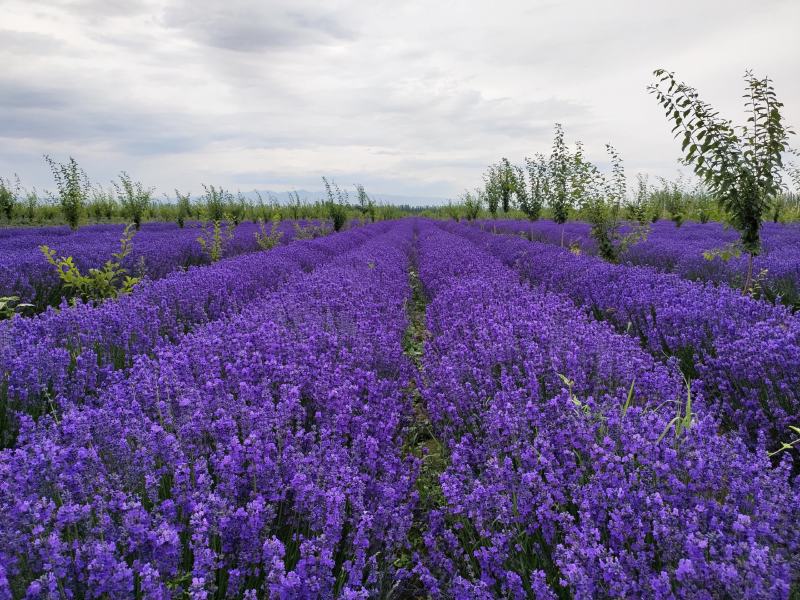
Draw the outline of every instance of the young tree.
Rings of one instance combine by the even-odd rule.
[[[136,231],[140,229],[141,223],[151,203],[153,188],[145,189],[140,181],[134,182],[127,172],[122,171],[119,176],[119,182],[113,182],[117,197],[117,199],[121,205],[126,216],[130,217],[134,224]]]
[[[347,220],[347,207],[349,204],[349,198],[346,190],[342,191],[334,181],[329,182],[325,176],[322,177],[326,189],[327,199],[325,206],[328,216],[331,220],[334,230],[338,232],[343,228]]]
[[[707,103],[702,100],[695,89],[676,79],[674,73],[659,69],[653,72],[659,80],[648,88],[665,110],[666,117],[674,123],[673,131],[676,138],[681,137],[684,160],[706,184],[739,232],[741,246],[748,255],[748,260],[744,291],[749,293],[752,283],[753,257],[761,252],[760,231],[763,216],[781,186],[782,154],[789,149],[788,136],[793,133],[785,123],[780,111],[783,106],[777,99],[770,77],[756,78],[751,71],[746,71],[744,78],[746,83],[745,106],[749,114],[746,125],[737,127],[729,120],[725,120]]]
[[[375,203],[366,192],[364,186],[360,184],[356,184],[357,195],[360,213],[365,220],[368,216],[371,222],[375,222]]]
[[[233,203],[234,197],[230,192],[226,192],[222,187],[217,188],[213,185],[203,185],[205,193],[201,200],[201,204],[206,214],[204,215],[210,220],[216,222],[220,222],[224,219],[229,206]]]
[[[5,215],[7,221],[11,222],[13,215],[14,209],[18,202],[18,198],[21,187],[20,181],[17,176],[13,182],[9,179],[0,177],[0,213]]]
[[[575,154],[581,156],[581,163],[576,165],[575,171],[580,172],[584,182],[582,206],[592,227],[591,234],[597,243],[599,255],[611,262],[617,262],[626,249],[646,236],[648,230],[646,224],[641,222],[628,233],[622,233],[621,211],[623,202],[627,193],[626,179],[622,159],[611,144],[605,144],[610,157],[611,171],[609,177],[604,177],[595,166],[582,158],[582,151]]]
[[[501,194],[496,181],[491,175],[491,166],[489,170],[484,176],[485,185],[484,194],[487,203],[487,207],[493,218],[496,218],[498,206],[499,206]]]
[[[541,216],[541,211],[550,194],[550,182],[548,170],[548,163],[544,155],[537,153],[533,159],[526,158],[525,160],[528,177],[530,184],[530,189],[521,208],[528,218],[533,221],[537,220]]]
[[[635,195],[626,205],[627,218],[644,226],[647,222],[647,209],[649,194],[648,179],[647,174],[637,173],[637,179]]]
[[[570,173],[570,154],[564,139],[564,132],[561,124],[556,122],[554,140],[548,166],[550,183],[550,202],[554,221],[561,226],[561,246],[564,246],[564,225],[569,215],[569,211],[572,206],[572,199],[568,192],[568,185]]]
[[[78,229],[80,218],[90,190],[90,184],[86,173],[78,165],[74,158],[70,157],[68,163],[58,163],[45,154],[44,158],[50,167],[57,186],[59,202],[66,221],[73,231]]]
[[[477,187],[473,193],[465,190],[460,197],[460,201],[464,209],[465,215],[467,220],[470,221],[477,219],[483,203],[483,192]]]
[[[186,218],[190,216],[191,210],[191,193],[182,194],[179,190],[175,189],[177,203],[176,220],[180,228],[184,228]]]

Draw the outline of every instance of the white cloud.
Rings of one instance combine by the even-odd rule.
[[[479,183],[483,166],[503,156],[516,160],[549,147],[553,121],[564,122],[569,139],[583,139],[591,156],[601,163],[603,143],[612,142],[622,154],[629,172],[674,173],[679,149],[653,97],[644,91],[656,66],[672,69],[730,118],[740,119],[741,76],[746,68],[772,76],[790,122],[800,126],[800,42],[794,30],[800,19],[800,2],[779,0],[759,3],[717,0],[659,3],[624,0],[453,2],[332,1],[196,1],[4,0],[0,42],[0,174],[16,172],[30,185],[50,185],[41,154],[74,155],[96,181],[105,182],[123,168],[161,190],[198,188],[201,181],[235,187],[312,187],[320,174],[330,174],[343,183],[362,181],[377,192],[448,196]]]

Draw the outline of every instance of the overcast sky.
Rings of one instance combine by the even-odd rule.
[[[391,0],[350,1],[144,0],[0,0],[0,176],[17,172],[25,185],[53,188],[42,154],[64,160],[72,154],[95,182],[106,183],[122,169],[162,192],[176,187],[198,193],[201,181],[238,189],[319,189],[322,173],[344,186],[361,181],[373,192],[448,197],[479,183],[484,166],[504,155],[513,161],[549,148],[554,121],[564,123],[568,140],[582,139],[590,159],[604,163],[603,143],[613,143],[622,155],[629,177],[639,170],[667,176],[676,172],[679,148],[655,99],[645,91],[657,66],[673,70],[727,116],[742,122],[742,75],[747,67],[772,77],[790,123],[800,129],[800,0],[544,1],[440,2]]]

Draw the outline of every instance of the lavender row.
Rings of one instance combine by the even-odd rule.
[[[340,257],[337,261],[294,280],[263,301],[249,305],[236,319],[208,324],[174,345],[160,347],[152,358],[139,355],[129,376],[113,384],[93,406],[72,406],[58,422],[47,417],[24,428],[18,448],[0,453],[0,597],[282,598],[387,595],[395,578],[393,563],[405,545],[414,502],[414,461],[401,456],[402,431],[411,415],[404,389],[411,371],[400,344],[406,324],[404,305],[409,293],[406,269],[411,232],[406,222]]]
[[[652,223],[647,239],[632,246],[623,254],[622,260],[625,264],[651,266],[661,271],[674,273],[691,280],[724,283],[736,288],[742,288],[747,267],[745,256],[731,257],[726,260],[717,255],[708,261],[703,253],[723,248],[737,241],[739,234],[719,223],[687,223],[678,228],[671,222]],[[797,306],[800,301],[800,225],[765,223],[762,230],[762,253],[754,260],[754,271],[765,294],[771,299],[778,297],[788,306]],[[509,234],[524,234],[529,240],[561,245],[561,226],[551,221],[517,221],[500,220],[478,222],[481,228]],[[579,222],[568,222],[564,228],[564,245],[584,254],[596,254],[596,245],[590,234],[590,225]]]
[[[192,268],[137,287],[131,295],[96,306],[81,304],[58,311],[51,309],[33,318],[17,318],[0,323],[0,448],[13,444],[17,421],[15,413],[21,411],[35,417],[55,407],[84,400],[103,387],[113,372],[130,366],[136,355],[150,352],[160,344],[173,342],[197,326],[237,312],[254,300],[282,286],[290,279],[310,270],[385,230],[386,225],[379,224],[311,241],[304,240],[276,248],[267,253],[260,252],[223,260],[213,265]]]
[[[481,245],[532,282],[567,295],[578,304],[591,310],[596,317],[638,337],[643,345],[656,356],[678,357],[684,373],[702,384],[706,396],[721,417],[726,428],[737,428],[753,444],[764,436],[770,448],[775,448],[791,434],[789,426],[797,426],[800,412],[800,318],[785,307],[751,299],[728,287],[688,281],[674,274],[661,273],[651,268],[610,264],[592,256],[578,256],[554,246],[507,236],[495,236],[468,227],[451,226],[453,230]]]
[[[0,296],[17,296],[41,310],[50,305],[58,305],[62,291],[60,281],[53,267],[47,263],[39,248],[42,244],[54,248],[58,256],[72,256],[81,270],[100,267],[118,251],[123,230],[123,225],[94,225],[83,227],[75,233],[66,228],[49,227],[3,230],[0,239]],[[180,268],[207,263],[208,259],[197,239],[204,232],[197,223],[181,229],[174,223],[145,223],[133,239],[133,249],[122,265],[131,273],[146,276],[151,279],[158,279]],[[259,231],[257,224],[242,223],[233,230],[233,237],[225,242],[222,256],[231,257],[259,249],[254,234]],[[283,233],[281,243],[292,241],[294,234],[293,222],[284,221],[278,228]]]
[[[479,598],[634,597],[667,598],[729,597],[746,598],[786,598],[800,576],[799,485],[791,486],[789,460],[774,470],[764,450],[750,451],[737,436],[718,435],[718,423],[704,410],[693,416],[688,430],[677,431],[670,421],[687,400],[675,367],[657,362],[629,337],[614,333],[607,324],[594,321],[563,297],[521,284],[517,274],[464,238],[429,229],[420,236],[420,278],[429,296],[428,323],[432,338],[425,348],[420,387],[431,421],[448,454],[449,464],[440,478],[442,505],[430,514],[423,551],[417,559],[416,574],[433,597]]]

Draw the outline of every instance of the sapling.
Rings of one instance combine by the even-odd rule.
[[[112,182],[116,192],[117,199],[122,207],[124,214],[131,218],[136,229],[140,229],[142,221],[146,214],[151,203],[153,188],[144,188],[141,182],[133,181],[128,172],[122,171],[119,176],[119,182]]]
[[[327,197],[325,204],[327,215],[330,219],[332,223],[334,231],[340,231],[344,226],[347,220],[347,207],[349,203],[349,198],[347,192],[340,189],[334,181],[329,182],[326,177],[322,177],[326,189]]]
[[[460,197],[460,202],[463,207],[466,219],[470,221],[476,220],[480,212],[483,201],[483,194],[480,189],[476,188],[474,192],[464,191]]]
[[[234,201],[233,195],[222,188],[217,188],[213,185],[203,185],[205,193],[201,200],[201,205],[207,218],[213,222],[220,222],[225,218],[227,209]]]
[[[761,252],[760,231],[763,217],[772,200],[781,188],[782,154],[789,150],[789,135],[794,133],[785,123],[780,111],[783,106],[777,99],[770,77],[757,78],[750,70],[743,75],[746,83],[745,107],[749,115],[744,126],[734,126],[730,120],[725,120],[707,103],[701,100],[696,89],[676,80],[674,73],[659,69],[653,72],[659,80],[648,88],[665,110],[666,117],[674,123],[673,132],[681,138],[685,164],[690,165],[716,197],[721,207],[727,212],[732,225],[739,231],[741,244],[748,256],[747,269],[743,291],[748,294],[752,284],[753,258]]]
[[[65,219],[72,230],[77,230],[90,188],[89,180],[84,170],[80,168],[74,158],[70,157],[68,163],[58,163],[45,154],[44,158],[50,167],[57,186],[58,196],[58,201],[60,205]]]
[[[212,263],[215,263],[222,258],[226,245],[232,238],[234,234],[234,227],[229,223],[223,224],[222,220],[215,220],[208,223],[202,223],[202,234],[196,238],[202,249]]]
[[[512,197],[517,191],[518,186],[517,175],[507,158],[503,157],[499,163],[491,165],[484,176],[487,192],[491,191],[495,208],[492,214],[495,214],[499,203],[504,213],[508,213],[511,208]]]
[[[541,154],[537,153],[533,159],[526,158],[525,161],[530,187],[529,191],[526,195],[525,201],[521,206],[522,210],[530,220],[535,221],[540,217],[542,209],[550,194],[550,182],[547,159]]]
[[[637,173],[637,178],[636,189],[633,198],[626,206],[627,218],[644,226],[648,222],[647,211],[649,192],[647,174]]]
[[[375,222],[375,204],[371,197],[366,192],[364,186],[360,184],[356,184],[358,203],[359,210],[360,210],[364,219],[369,218],[371,222]]]
[[[606,148],[609,155],[612,168],[610,177],[604,177],[595,166],[583,158],[580,145],[575,155],[572,178],[581,183],[572,183],[572,189],[580,189],[584,195],[581,205],[591,225],[591,236],[595,239],[600,256],[611,262],[617,262],[628,247],[646,237],[648,230],[646,223],[638,223],[627,233],[622,232],[620,215],[627,188],[624,170],[621,158],[613,146],[607,143]]]
[[[186,219],[191,215],[191,193],[182,194],[179,190],[175,189],[175,192],[177,201],[176,220],[179,227],[184,228]]]
[[[20,192],[21,186],[19,178],[16,175],[14,182],[7,178],[0,177],[0,214],[5,215],[7,221],[11,221],[16,206],[18,202],[18,197]]]
[[[568,192],[568,186],[570,171],[570,154],[564,139],[564,131],[561,124],[556,123],[552,149],[548,165],[550,183],[550,203],[553,214],[553,220],[561,226],[561,247],[564,247],[564,225],[569,215],[569,211],[572,206],[572,197]]]
[[[255,238],[259,247],[264,250],[270,250],[278,245],[283,236],[283,232],[278,229],[281,221],[281,217],[279,213],[275,212],[272,217],[270,230],[267,231],[265,222],[259,222],[259,231],[255,233]]]

